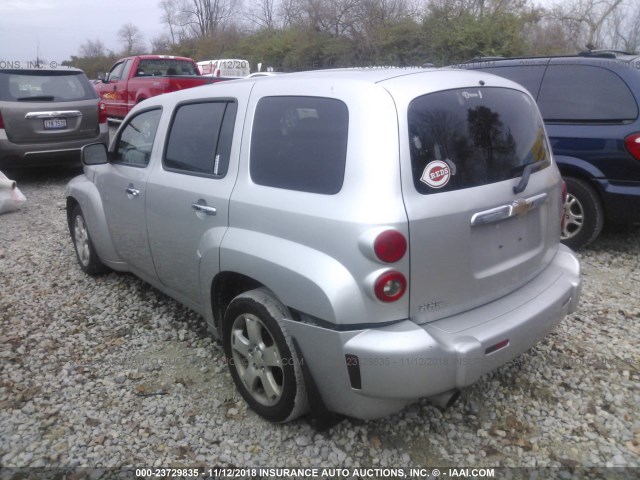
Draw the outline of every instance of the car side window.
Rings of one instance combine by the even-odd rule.
[[[226,175],[230,159],[232,139],[237,107],[236,102],[226,101],[214,101],[183,104],[177,107],[174,116],[169,133],[162,166],[167,170],[190,174],[216,177],[220,178]]]
[[[536,66],[513,66],[497,67],[482,69],[483,71],[503,77],[518,83],[526,88],[534,98],[537,96],[545,69],[547,65],[540,65]]]
[[[161,109],[155,109],[142,112],[131,119],[126,125],[120,134],[118,139],[117,146],[112,162],[125,165],[137,167],[147,167],[161,114]]]
[[[597,123],[620,122],[636,120],[638,113],[638,108],[633,95],[624,81],[613,72],[604,68],[584,65],[550,65],[547,70],[541,88],[538,100],[538,104],[544,119],[548,122],[576,122]]]
[[[110,71],[108,75],[108,80],[110,81],[114,81],[119,80],[122,78],[122,74],[124,66],[124,62],[120,62],[114,66]]]
[[[128,78],[133,62],[132,58],[127,60],[125,61],[122,72],[121,77],[122,78]]]
[[[317,97],[282,96],[261,98],[256,108],[252,133],[250,155],[250,176],[256,184],[278,188],[321,194],[334,194],[340,191],[343,183],[345,169],[349,118],[347,106],[340,100]]]

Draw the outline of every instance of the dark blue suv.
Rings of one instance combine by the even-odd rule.
[[[614,223],[640,223],[640,56],[617,52],[601,52],[586,52],[577,56],[518,58],[484,58],[456,66],[467,69],[477,69],[508,78],[526,87],[536,99],[543,117],[556,161],[567,185],[562,242],[573,248],[579,248],[590,243],[599,235],[605,220]]]

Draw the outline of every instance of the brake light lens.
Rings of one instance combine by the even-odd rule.
[[[386,263],[393,263],[398,261],[405,255],[407,248],[407,242],[403,234],[396,230],[386,230],[377,236],[374,242],[374,251],[377,258]]]
[[[4,129],[4,126],[1,111],[0,114],[0,129]]]
[[[640,133],[637,133],[630,135],[625,138],[625,145],[630,154],[636,159],[640,161]]]
[[[389,271],[380,275],[375,282],[374,287],[375,294],[378,299],[384,302],[394,302],[401,298],[405,293],[407,285],[406,279],[402,273],[395,271]]]
[[[98,119],[100,124],[107,123],[108,119],[107,118],[106,106],[103,101],[100,101],[98,105]]]

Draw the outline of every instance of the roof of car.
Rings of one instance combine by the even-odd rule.
[[[488,73],[457,68],[423,68],[419,67],[393,68],[379,68],[349,69],[331,69],[291,73],[263,78],[244,78],[204,85],[197,88],[187,89],[152,97],[136,106],[136,111],[161,105],[167,106],[199,98],[224,97],[235,98],[239,95],[244,98],[250,93],[255,98],[266,96],[281,95],[325,96],[346,99],[355,103],[363,101],[363,95],[391,97],[403,105],[419,96],[443,90],[481,86],[509,88],[527,93],[524,87],[510,80]]]
[[[0,68],[0,72],[23,73],[46,72],[62,72],[85,73],[81,69],[73,67],[64,66],[50,67],[44,67],[30,66],[22,67],[17,68]]]
[[[246,77],[232,80],[228,82],[220,82],[209,85],[205,85],[201,88],[212,88],[217,90],[223,87],[231,87],[240,83],[253,83],[260,81],[279,82],[294,82],[304,81],[300,85],[311,85],[315,81],[328,85],[334,81],[365,83],[374,84],[411,77],[415,75],[436,75],[440,78],[434,85],[450,80],[443,80],[442,75],[460,75],[463,71],[465,76],[471,73],[465,69],[455,68],[424,68],[418,67],[387,67],[353,68],[316,70],[288,73],[284,75],[275,75],[264,78]],[[170,94],[179,96],[181,91],[185,97],[191,96],[188,89]],[[500,78],[499,83],[506,81],[501,77],[495,77],[494,80]],[[479,73],[475,76],[480,78]]]
[[[360,80],[375,83],[407,75],[439,70],[431,68],[424,68],[418,66],[414,67],[380,67],[358,68],[327,69],[323,70],[314,70],[289,73],[285,74],[287,79],[296,78],[303,78],[307,80],[314,78],[320,79],[329,78],[356,80]],[[256,80],[253,78],[247,78],[247,80]],[[275,76],[279,78],[284,78],[281,76]]]
[[[549,61],[560,62],[564,60],[572,62],[589,63],[597,60],[608,61],[606,60],[628,63],[640,58],[640,55],[628,52],[613,50],[594,50],[572,55],[525,56],[513,57],[490,56],[484,57],[477,57],[460,63],[457,65],[464,65],[488,62],[498,62],[529,61],[540,61],[541,63]]]
[[[139,58],[142,60],[156,60],[160,59],[175,60],[179,60],[194,61],[191,58],[182,56],[166,55],[144,54],[140,55],[135,55],[131,57],[126,58]]]

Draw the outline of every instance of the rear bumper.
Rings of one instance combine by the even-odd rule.
[[[80,152],[83,146],[94,143],[103,143],[108,146],[109,140],[109,131],[107,123],[100,125],[100,130],[97,136],[80,140],[67,140],[49,143],[29,143],[19,144],[11,142],[7,137],[4,130],[0,128],[0,168],[22,168],[69,164],[80,164]]]
[[[408,319],[389,326],[355,331],[338,331],[287,320],[286,327],[296,339],[305,362],[317,385],[323,400],[329,409],[347,415],[360,418],[376,418],[396,412],[407,404],[420,398],[433,396],[470,385],[482,375],[493,370],[528,350],[553,329],[567,313],[573,312],[577,307],[581,287],[579,263],[572,251],[561,245],[553,262],[538,276],[522,288],[498,300],[468,312],[424,325],[417,325]],[[476,320],[471,327],[460,329],[461,325],[468,326],[470,315]],[[494,351],[490,350],[501,342],[507,345]],[[346,363],[351,363],[349,374]]]

